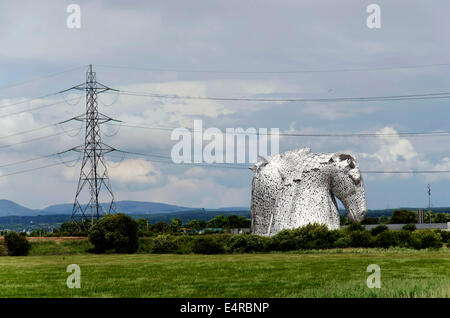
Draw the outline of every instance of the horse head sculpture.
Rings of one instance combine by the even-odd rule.
[[[264,159],[256,164],[252,169],[254,173],[252,184],[252,200],[251,204],[252,230],[254,234],[269,236],[275,234],[284,229],[300,227],[310,223],[326,224],[329,229],[338,229],[340,225],[339,213],[335,197],[342,202],[351,220],[359,221],[363,219],[366,213],[365,193],[362,176],[356,161],[350,154],[336,153],[314,154],[307,147],[274,156],[268,161]]]

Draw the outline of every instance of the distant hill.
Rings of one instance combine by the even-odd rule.
[[[27,208],[9,200],[1,199],[0,202],[0,216],[9,216],[7,215],[23,216],[36,215],[34,211],[34,210]]]
[[[116,203],[118,211],[128,214],[134,214],[145,215],[187,211],[199,211],[204,209],[198,208],[193,208],[167,204],[154,202],[132,201],[118,201]],[[52,205],[42,209],[31,209],[20,205],[10,200],[0,200],[0,217],[7,216],[26,216],[49,215],[71,215],[73,206],[73,203]],[[249,210],[245,207],[224,207],[226,208],[214,209],[207,209],[204,211],[234,211]]]
[[[191,210],[194,208],[191,208],[167,204],[151,202],[131,201],[116,201],[117,210],[124,213],[129,214],[143,214],[164,213],[182,211]],[[43,215],[66,214],[71,214],[72,212],[73,204],[59,204],[57,205],[53,205],[38,211],[39,214]],[[35,213],[32,215],[36,215],[36,211]],[[107,208],[104,204],[103,206]]]

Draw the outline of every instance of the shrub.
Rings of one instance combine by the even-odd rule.
[[[20,235],[14,232],[8,232],[5,236],[5,241],[8,251],[8,255],[15,256],[24,256],[28,254],[31,247],[31,244],[29,243],[27,239],[24,235]]]
[[[365,217],[361,222],[361,224],[378,224],[379,220],[377,217]]]
[[[396,234],[396,232],[390,231],[382,231],[376,236],[375,241],[375,245],[376,247],[385,248],[394,247],[398,245],[398,238]]]
[[[411,245],[416,249],[434,248],[438,248],[442,247],[442,239],[439,233],[435,233],[434,231],[414,231],[412,234],[412,240]]]
[[[184,235],[180,235],[175,237],[175,243],[177,247],[175,253],[180,254],[188,254],[192,253],[193,243],[195,238],[192,236]]]
[[[450,231],[444,231],[438,230],[440,231],[435,231],[440,234],[443,242],[450,243]]]
[[[351,239],[348,237],[339,237],[334,243],[334,247],[339,248],[345,248],[350,247],[351,243]]]
[[[151,249],[153,254],[154,253],[160,254],[169,253],[174,253],[177,249],[177,245],[175,240],[173,236],[169,235],[159,235],[153,240],[153,244]]]
[[[404,247],[408,248],[412,247],[412,231],[406,230],[401,230],[397,232],[398,243],[400,247]]]
[[[416,230],[416,227],[414,223],[410,223],[405,225],[402,227],[402,230],[410,231],[412,232]]]
[[[372,237],[369,231],[352,231],[350,234],[350,246],[353,247],[370,247],[372,242]]]
[[[94,251],[97,253],[102,253],[111,250],[117,253],[135,253],[138,248],[138,225],[132,218],[124,214],[120,213],[105,216],[95,223],[89,232],[89,240],[94,246]]]
[[[326,225],[316,224],[311,224],[292,230],[282,230],[271,238],[268,243],[267,246],[269,250],[275,250],[284,251],[304,249],[304,250],[311,249],[321,249],[330,248],[334,246],[335,241],[343,235],[341,231],[337,230],[329,231]]]
[[[297,245],[297,249],[323,249],[332,247],[334,242],[339,238],[340,232],[338,231],[329,231],[326,225],[316,224],[308,224],[308,225],[293,230],[293,235],[295,236]]]
[[[385,231],[388,231],[389,230],[387,226],[385,225],[379,225],[375,227],[370,231],[372,235],[372,236],[376,236],[381,233]]]
[[[264,252],[264,240],[262,237],[254,235],[236,235],[231,238],[229,248],[231,252],[245,253],[260,252]]]
[[[417,217],[416,213],[413,212],[405,209],[400,209],[394,211],[389,222],[389,223],[394,224],[410,223],[414,223],[417,221]]]
[[[269,241],[268,246],[270,250],[283,251],[295,250],[297,246],[294,235],[293,234],[293,230],[286,229],[279,232],[275,235],[270,238]]]
[[[209,236],[198,236],[194,241],[193,248],[193,252],[197,254],[219,254],[224,252],[224,244],[215,237]]]
[[[364,231],[365,229],[365,227],[358,222],[352,222],[344,229],[349,232],[358,231]]]

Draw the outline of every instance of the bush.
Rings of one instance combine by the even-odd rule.
[[[371,247],[372,243],[372,237],[369,231],[352,231],[350,234],[350,246],[353,247]]]
[[[408,248],[412,247],[412,231],[406,230],[401,230],[397,232],[398,243],[400,247],[404,247]]]
[[[224,252],[225,248],[224,249],[224,244],[215,237],[209,236],[198,236],[194,241],[193,248],[193,252],[197,254],[219,254]]]
[[[410,223],[405,225],[402,227],[402,230],[410,231],[412,232],[416,230],[416,227],[414,223]]]
[[[391,231],[382,231],[376,236],[375,241],[375,245],[376,247],[385,248],[394,247],[398,245],[398,237],[395,232]]]
[[[286,229],[279,232],[270,238],[269,241],[268,246],[269,250],[274,251],[286,251],[293,250],[297,249],[297,245],[293,234],[293,230],[287,229]]]
[[[178,247],[175,240],[173,236],[169,235],[158,235],[153,241],[152,249],[152,253],[162,254],[169,253],[174,253],[177,249]]]
[[[259,236],[253,235],[247,235],[237,235],[232,237],[229,244],[229,248],[231,252],[246,253],[259,252],[263,252],[265,243],[263,238]]]
[[[377,217],[365,217],[361,222],[361,224],[378,224],[379,220]]]
[[[334,243],[334,247],[339,248],[345,248],[350,247],[351,243],[351,239],[348,237],[339,237]]]
[[[403,209],[399,209],[394,211],[389,222],[391,224],[413,223],[417,222],[417,217],[416,213],[413,212],[408,210]]]
[[[95,223],[89,232],[89,240],[94,246],[94,251],[97,253],[103,253],[107,251],[113,251],[117,253],[135,253],[138,248],[138,225],[132,218],[124,214],[121,213],[105,216]]]
[[[375,227],[370,231],[372,235],[372,236],[376,236],[381,233],[385,231],[388,231],[389,230],[387,226],[385,225],[379,225]]]
[[[416,231],[412,233],[412,240],[411,245],[416,249],[434,248],[438,248],[442,247],[442,239],[439,233],[435,233],[434,231]]]
[[[358,222],[352,222],[344,229],[349,232],[358,231],[364,231],[365,229],[365,227]]]
[[[440,231],[436,231],[437,234],[438,232],[441,236],[443,242],[450,243],[450,231],[444,231],[438,230]]]
[[[8,232],[5,236],[5,242],[8,249],[8,255],[15,256],[23,256],[28,255],[31,245],[28,241],[24,235],[20,235],[15,232]]]
[[[334,242],[339,238],[340,232],[338,231],[329,231],[326,225],[314,224],[309,224],[305,226],[294,230],[293,233],[296,238],[297,244],[297,249],[323,249],[332,247]]]
[[[273,236],[268,244],[268,248],[271,250],[287,251],[291,250],[323,249],[333,247],[335,241],[342,235],[340,231],[337,230],[331,231],[324,225],[319,224],[311,224],[292,230],[283,230]]]

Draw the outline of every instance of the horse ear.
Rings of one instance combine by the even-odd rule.
[[[348,172],[349,176],[353,181],[355,185],[358,185],[361,181],[361,171],[360,173],[359,169],[353,169]]]
[[[356,167],[355,160],[350,154],[340,153],[338,154],[337,154],[331,158],[335,161],[338,161],[343,162],[341,161],[346,161],[346,164],[351,168],[349,169],[353,169]]]

